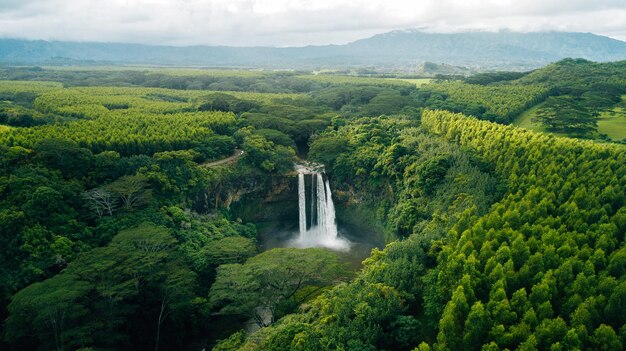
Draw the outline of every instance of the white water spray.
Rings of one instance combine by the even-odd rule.
[[[313,195],[315,187],[315,184],[313,176],[311,179],[310,202],[310,214],[311,212],[310,219],[310,227],[312,227],[314,226],[315,210],[315,203]]]
[[[326,208],[327,206],[326,215],[326,233],[329,238],[336,238],[338,233],[337,231],[335,210],[334,205],[332,198],[332,194],[330,189],[330,185],[327,179],[325,183],[326,195]]]
[[[299,231],[301,237],[305,235],[306,231],[306,212],[305,189],[305,182],[303,173],[298,173],[298,184],[299,206]]]
[[[323,173],[304,167],[298,167],[298,174],[299,222],[299,237],[293,241],[293,245],[297,247],[325,247],[337,250],[348,250],[351,244],[346,240],[338,237],[335,210],[329,181],[324,179]],[[311,175],[311,217],[310,221],[311,225],[307,230],[306,205],[305,176]]]
[[[316,177],[317,187],[317,228],[319,232],[319,236],[326,238],[328,237],[327,228],[328,228],[327,219],[327,204],[323,178],[321,173],[313,174],[313,176]]]

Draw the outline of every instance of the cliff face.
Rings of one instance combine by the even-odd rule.
[[[239,192],[233,196],[230,206],[231,215],[235,218],[240,218],[245,222],[263,223],[266,222],[284,222],[286,227],[297,227],[298,221],[298,206],[297,179],[293,176],[287,176],[283,177],[274,177],[270,183],[266,186],[257,188],[252,191]]]

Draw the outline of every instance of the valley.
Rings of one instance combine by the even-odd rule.
[[[137,67],[0,67],[0,301],[3,348],[26,350],[334,350],[621,350],[626,341],[624,306],[626,299],[626,172],[625,133],[626,61],[598,63],[580,59],[565,59],[528,72],[486,72],[470,76],[402,77],[341,75],[291,71]]]

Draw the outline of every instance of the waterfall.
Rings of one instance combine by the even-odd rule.
[[[326,222],[327,218],[327,203],[324,185],[323,177],[321,173],[317,173],[312,176],[316,176],[317,188],[317,229],[321,238],[327,238],[328,236],[326,231],[328,226]]]
[[[311,184],[310,199],[311,197],[310,206],[310,214],[311,212],[310,219],[310,227],[311,229],[314,225],[314,224],[315,204],[313,195],[315,187],[314,186],[314,179],[312,176],[311,180]]]
[[[305,187],[305,181],[303,173],[298,173],[298,185],[299,207],[299,229],[301,238],[306,234],[306,210]]]
[[[349,249],[349,242],[344,239],[338,237],[335,210],[329,180],[324,180],[324,176],[321,172],[304,167],[299,167],[298,173],[299,235],[294,244],[298,247],[326,247],[341,250]],[[310,226],[307,230],[307,224],[306,203],[307,197],[305,184],[306,176],[310,175],[311,180],[310,197]]]
[[[326,217],[325,221],[326,227],[326,236],[330,238],[336,238],[338,233],[337,232],[336,220],[334,204],[332,198],[332,194],[330,189],[330,185],[327,179],[325,183],[326,195]]]

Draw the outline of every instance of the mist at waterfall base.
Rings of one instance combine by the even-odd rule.
[[[339,251],[349,251],[351,244],[347,239],[338,236],[335,211],[330,184],[328,179],[324,180],[323,173],[302,166],[297,168],[298,174],[298,196],[299,218],[299,235],[289,242],[289,246],[301,248],[318,247],[323,247]],[[306,208],[307,200],[305,182],[305,176],[311,176],[311,189],[309,196],[310,211],[308,217]]]
[[[305,182],[305,201],[300,202],[298,171],[294,172],[294,177],[288,176],[279,181],[271,193],[262,197],[256,197],[252,194],[233,204],[231,209],[234,218],[238,218],[245,223],[254,223],[257,229],[259,246],[261,252],[276,248],[295,247],[299,248],[310,247],[328,247],[341,254],[342,258],[356,270],[361,267],[361,262],[370,255],[373,248],[382,248],[384,244],[382,229],[373,224],[368,220],[375,214],[358,210],[355,205],[348,205],[331,195],[333,211],[336,207],[336,220],[327,222],[336,222],[336,240],[323,240],[328,237],[317,232],[317,207],[318,197],[312,198],[311,194],[317,195],[318,189],[317,176],[310,175],[316,171],[322,173],[321,165],[304,164],[310,169],[302,171]],[[301,236],[300,225],[300,206],[301,202],[306,212],[306,234]],[[328,186],[332,190],[333,183],[331,178]],[[335,236],[331,228],[327,233],[333,233],[328,236]],[[326,178],[326,174],[322,174],[322,178]]]

